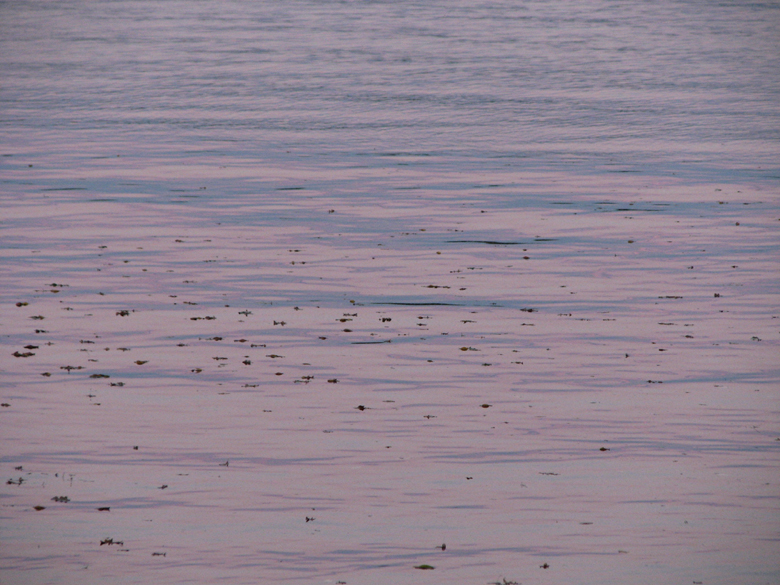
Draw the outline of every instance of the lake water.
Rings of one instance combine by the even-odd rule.
[[[3,248],[0,326],[2,338],[0,543],[3,584],[187,583],[508,584],[773,584],[780,581],[778,221],[780,217],[780,6],[777,2],[613,1],[90,1],[0,1],[0,212]]]

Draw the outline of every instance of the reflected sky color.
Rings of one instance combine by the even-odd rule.
[[[2,328],[0,555],[8,583],[524,583],[776,583],[777,557],[778,219],[778,7],[773,3],[639,2],[29,2],[0,3],[0,202],[4,256],[0,305]]]

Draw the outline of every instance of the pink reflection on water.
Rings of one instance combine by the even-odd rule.
[[[571,192],[566,205],[515,209],[488,207],[464,196],[345,202],[314,187],[306,196],[237,197],[229,210],[195,204],[168,205],[128,200],[88,202],[74,191],[44,192],[6,210],[7,237],[18,243],[10,254],[3,299],[6,339],[3,423],[3,557],[8,577],[16,582],[99,582],[121,576],[131,582],[393,582],[491,582],[504,577],[527,583],[566,582],[641,583],[662,580],[744,582],[771,576],[776,536],[776,439],[774,435],[777,328],[771,318],[773,259],[763,254],[773,235],[766,205],[740,205],[767,198],[743,186],[740,194],[621,180],[606,198],[594,183],[560,176],[553,190]],[[405,179],[424,188],[426,177],[411,169]],[[302,176],[280,167],[273,176]],[[540,177],[524,177],[537,190]]]

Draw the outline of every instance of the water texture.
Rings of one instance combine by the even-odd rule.
[[[780,6],[775,2],[420,2],[78,1],[0,2],[0,212],[3,255],[0,295],[0,439],[0,564],[6,584],[122,583],[573,584],[766,584],[779,582],[778,398],[780,321],[778,301]]]

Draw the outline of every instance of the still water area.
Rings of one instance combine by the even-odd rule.
[[[0,375],[0,580],[4,584],[228,584],[509,585],[777,584],[780,580],[778,228],[780,224],[780,3],[768,1],[395,1],[31,0],[0,3],[0,340]]]

